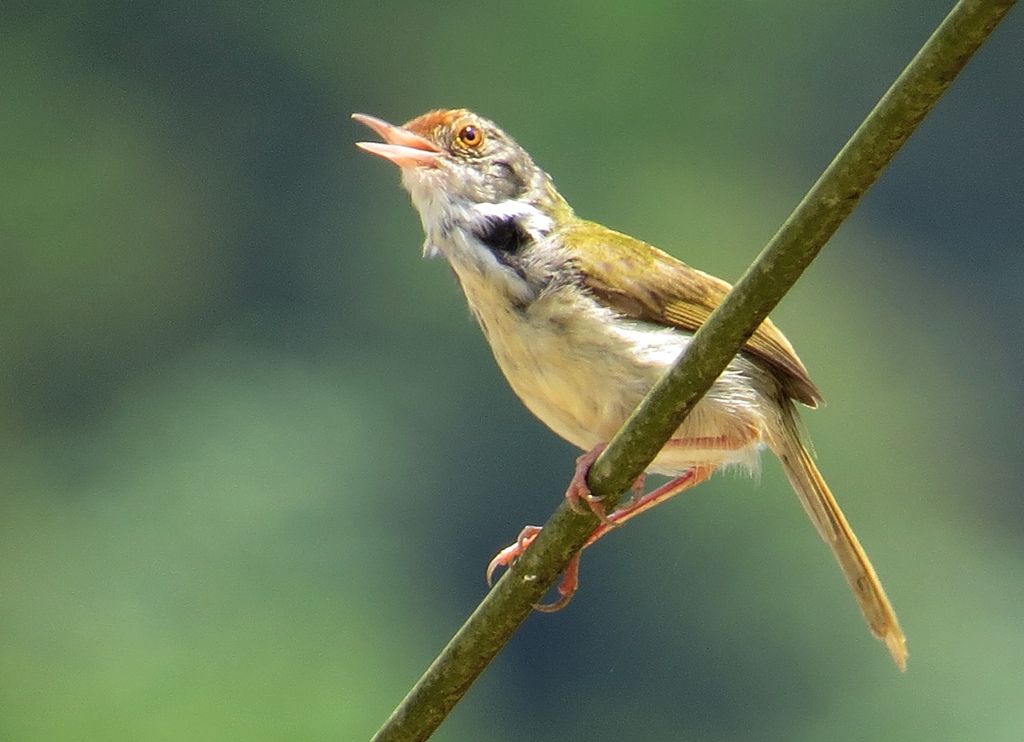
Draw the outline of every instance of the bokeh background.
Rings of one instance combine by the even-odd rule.
[[[347,117],[356,110],[401,122],[435,106],[468,106],[502,123],[552,175],[579,213],[657,244],[693,264],[734,281],[949,8],[948,2],[449,2],[6,0],[0,17],[0,740],[367,740],[484,593],[483,566],[526,523],[541,523],[557,504],[577,453],[534,420],[507,389],[444,264],[419,260],[420,226],[392,167],[352,146],[368,134]],[[910,671],[901,677],[867,631],[839,572],[771,460],[759,482],[726,475],[638,520],[585,555],[581,593],[564,613],[533,616],[436,735],[438,740],[1020,740],[1024,734],[1024,446],[1021,439],[1024,318],[1024,15],[1012,12],[776,314],[830,403],[807,417],[823,469],[881,573],[911,643]]]

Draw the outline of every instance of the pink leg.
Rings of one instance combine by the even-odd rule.
[[[608,444],[601,443],[577,458],[574,473],[569,485],[564,495],[573,510],[579,513],[585,512],[580,505],[581,501],[586,503],[588,509],[604,523],[610,525],[611,523],[600,500],[592,495],[587,480],[590,468]]]
[[[623,506],[607,515],[600,501],[590,493],[586,478],[593,463],[607,445],[600,444],[577,459],[575,472],[565,495],[574,511],[581,512],[580,502],[585,502],[587,506],[601,521],[582,548],[592,545],[614,528],[687,489],[708,479],[715,469],[711,466],[695,466],[676,478],[648,493],[643,493],[643,474],[636,482],[633,489],[634,496]],[[510,567],[533,541],[542,528],[535,526],[526,526],[520,534],[515,543],[499,552],[489,564],[485,575],[490,586],[495,571],[500,567]],[[553,612],[561,609],[569,602],[578,587],[579,553],[567,565],[563,578],[557,588],[560,598],[553,603],[535,606],[538,611]],[[751,427],[749,439],[737,440],[725,438],[676,439],[666,445],[680,448],[693,447],[735,450],[750,444],[758,436],[758,431]]]
[[[638,497],[625,507],[616,510],[597,527],[582,548],[589,546],[621,524],[677,494],[707,479],[714,470],[709,467],[697,467],[644,495]],[[493,573],[500,567],[510,567],[533,541],[542,529],[536,526],[526,526],[513,544],[499,552],[489,564],[486,573],[488,585],[492,584]],[[553,603],[536,605],[536,609],[545,612],[555,612],[566,606],[578,588],[578,582],[580,553],[576,553],[569,563],[557,588],[560,598]]]
[[[493,574],[500,567],[508,568],[516,561],[535,538],[541,532],[542,528],[538,526],[527,525],[522,530],[514,543],[503,549],[492,559],[487,568],[485,575],[489,588],[493,583]]]
[[[711,467],[694,467],[682,475],[651,491],[635,498],[622,507],[614,511],[602,524],[598,526],[585,544],[583,548],[592,544],[614,528],[623,524],[634,517],[646,511],[691,487],[706,481],[715,470]]]

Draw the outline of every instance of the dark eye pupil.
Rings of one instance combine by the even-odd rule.
[[[476,144],[479,140],[479,133],[475,126],[470,125],[463,128],[461,137],[464,142],[468,144]]]

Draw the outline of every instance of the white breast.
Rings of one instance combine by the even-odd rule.
[[[637,404],[689,341],[690,335],[672,329],[623,319],[574,288],[564,287],[544,292],[522,310],[512,306],[503,286],[486,269],[481,272],[478,259],[468,262],[450,258],[471,307],[509,384],[529,409],[556,433],[584,451],[610,440]],[[677,439],[694,443],[666,446],[650,470],[675,475],[697,463],[719,465],[736,464],[755,469],[765,422],[762,411],[772,409],[751,380],[762,372],[751,362],[741,357],[731,365],[679,431]],[[715,441],[729,441],[725,447]]]

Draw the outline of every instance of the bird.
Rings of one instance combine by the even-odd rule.
[[[513,138],[492,121],[465,109],[436,109],[398,126],[362,113],[352,117],[376,133],[384,142],[357,142],[357,146],[396,165],[425,231],[424,257],[442,256],[449,264],[508,384],[529,410],[559,436],[583,451],[565,496],[576,509],[590,508],[600,520],[586,547],[636,515],[707,479],[716,470],[735,467],[755,472],[763,448],[776,455],[808,517],[832,551],[874,636],[884,642],[898,669],[905,670],[908,654],[904,634],[873,566],[813,460],[797,406],[817,407],[823,399],[788,339],[766,318],[654,459],[647,472],[671,476],[670,482],[645,494],[639,479],[631,500],[607,514],[585,484],[588,468],[649,390],[686,347],[693,335],[732,286],[642,241],[577,216],[552,179]],[[530,526],[489,564],[487,575],[514,562],[541,529]],[[577,589],[579,562],[578,552],[559,585],[560,600],[546,608],[561,608]]]

